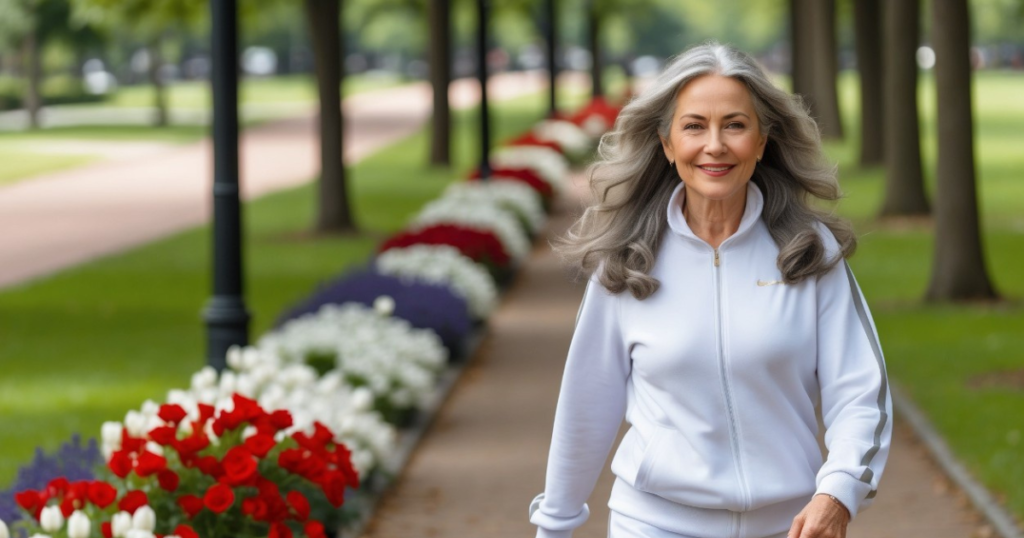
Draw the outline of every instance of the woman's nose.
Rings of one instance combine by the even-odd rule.
[[[704,150],[708,155],[721,155],[726,149],[725,145],[722,142],[720,135],[716,132],[712,131],[708,135]]]

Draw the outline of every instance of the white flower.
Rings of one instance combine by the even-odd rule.
[[[0,520],[0,538],[10,538],[10,535],[9,530],[6,524],[3,520]]]
[[[373,304],[374,311],[383,316],[391,316],[395,309],[395,303],[394,299],[387,295],[383,295],[376,298]]]
[[[120,450],[121,446],[123,426],[122,423],[114,421],[107,421],[101,426],[102,451],[105,460],[109,460],[113,453]]]
[[[91,522],[86,514],[79,510],[75,510],[68,519],[68,538],[88,538],[91,531]]]
[[[447,188],[443,196],[446,199],[458,200],[461,204],[470,205],[491,204],[512,212],[520,221],[526,225],[530,233],[537,233],[544,223],[546,218],[541,197],[532,187],[519,181],[475,181],[454,183]]]
[[[565,151],[576,156],[581,156],[591,150],[594,145],[594,139],[578,126],[571,122],[563,120],[544,120],[534,126],[533,133],[539,140],[556,142]]]
[[[424,282],[449,286],[453,292],[466,300],[473,315],[484,320],[497,305],[497,290],[492,277],[484,268],[460,253],[456,248],[446,245],[414,245],[409,247],[389,249],[378,256],[374,262],[380,273]]]
[[[63,515],[59,506],[54,505],[43,508],[39,516],[40,525],[44,531],[51,532],[57,532],[62,528],[64,521]]]
[[[132,516],[132,521],[131,525],[133,529],[151,532],[154,530],[156,517],[153,509],[147,505],[143,505],[137,509]]]
[[[125,427],[130,435],[133,437],[140,438],[144,436],[146,432],[146,426],[148,421],[147,417],[138,411],[134,410],[130,410],[126,414],[124,422]]]
[[[581,126],[582,130],[594,139],[598,139],[612,127],[605,119],[605,118],[598,114],[592,114],[583,121]]]
[[[556,150],[541,146],[512,146],[499,149],[492,153],[491,161],[495,168],[526,168],[534,171],[557,191],[564,190],[569,167],[567,159]]]
[[[152,531],[140,529],[130,529],[125,533],[125,538],[156,538]]]
[[[514,213],[493,204],[468,204],[457,199],[440,198],[425,205],[412,221],[411,231],[438,224],[452,224],[493,233],[498,238],[507,254],[515,260],[523,260],[528,254],[531,246],[525,230]]]
[[[147,418],[153,416],[157,415],[159,411],[159,405],[151,399],[146,399],[143,403],[141,407],[141,413],[147,417]]]
[[[40,533],[36,533],[32,535],[28,538],[51,538],[50,535]]]
[[[192,376],[191,385],[193,389],[211,388],[216,386],[217,380],[217,373],[211,366],[206,366]]]
[[[119,538],[123,538],[132,527],[132,515],[124,511],[120,511],[113,515],[111,522],[111,526],[112,536]]]

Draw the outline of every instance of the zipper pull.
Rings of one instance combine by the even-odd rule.
[[[718,249],[714,249],[714,265],[715,267],[719,267],[720,263],[719,253]]]

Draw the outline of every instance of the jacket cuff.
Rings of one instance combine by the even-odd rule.
[[[822,478],[818,485],[815,494],[828,494],[837,498],[850,512],[851,519],[857,515],[858,511],[871,489],[871,485],[859,480],[844,472],[834,472]]]
[[[538,526],[537,538],[571,538],[573,530],[584,523],[589,517],[589,507],[584,503],[581,511],[572,517],[561,517],[550,515],[541,510],[541,506],[545,498],[545,494],[541,493],[531,502],[529,512],[530,522]]]

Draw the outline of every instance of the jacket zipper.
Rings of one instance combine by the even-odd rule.
[[[721,379],[726,402],[730,439],[738,476],[743,510],[749,509],[748,493],[745,481],[736,428],[735,412],[725,365],[722,305],[722,281],[720,269],[720,255],[718,249],[714,249],[714,271],[716,291],[715,305],[717,320],[717,348]]]

